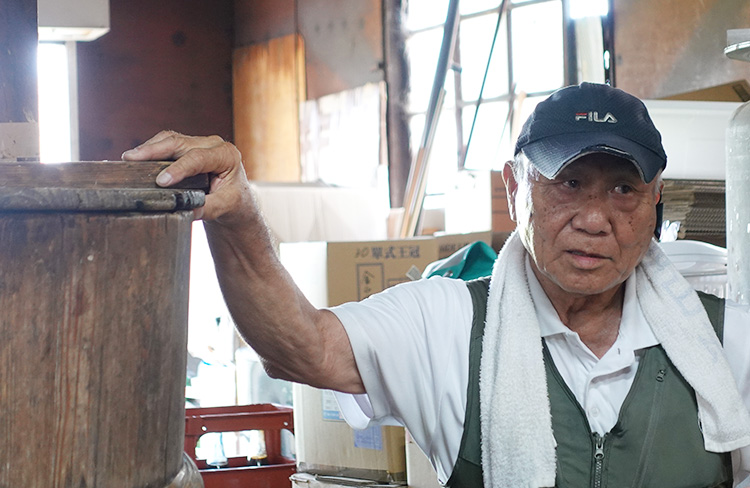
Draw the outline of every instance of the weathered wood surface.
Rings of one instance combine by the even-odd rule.
[[[99,487],[138,488],[167,486],[182,468],[187,328],[187,294],[191,211],[155,214],[59,213],[0,213],[0,428],[4,434],[0,447],[0,487],[88,488]]]
[[[207,175],[200,175],[186,179],[175,187],[163,188],[156,185],[155,178],[170,162],[105,162],[99,161],[52,164],[26,163],[14,163],[0,164],[0,211],[118,211],[163,212],[192,209],[203,205],[209,183]]]
[[[132,190],[104,189],[39,188],[0,188],[0,211],[118,211],[163,212],[191,209],[202,206],[205,200],[205,192],[196,190],[179,190],[161,189],[157,190],[141,189]]]
[[[0,163],[0,188],[24,188],[35,187],[46,188],[57,187],[74,188],[161,189],[155,182],[156,176],[172,163],[163,161],[139,162],[117,161],[92,161],[51,164],[27,163]],[[171,188],[208,190],[209,183],[207,175],[197,175],[183,181]]]

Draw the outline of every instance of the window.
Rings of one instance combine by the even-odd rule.
[[[38,46],[38,56],[37,60],[38,70],[40,150],[40,160],[45,163],[66,162],[78,159],[77,116],[75,66],[75,42],[40,42]]]
[[[608,15],[609,9],[608,0],[569,0],[570,6],[570,15],[571,19],[576,20],[591,17],[603,17]]]
[[[483,170],[497,168],[512,155],[512,143],[520,125],[538,102],[556,89],[564,86],[563,17],[563,0],[508,0],[498,27],[499,0],[461,0],[459,28],[454,59],[460,67],[447,75],[445,86],[446,94],[431,152],[425,207],[431,207],[429,200],[447,192],[454,186],[461,168]],[[411,89],[408,109],[413,149],[418,148],[423,134],[426,113],[438,58],[449,0],[409,0],[406,24]],[[496,29],[497,33],[480,106],[474,123],[474,117],[482,83]],[[471,132],[470,148],[464,162],[464,153]]]

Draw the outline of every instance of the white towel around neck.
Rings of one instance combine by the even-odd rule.
[[[553,436],[540,332],[524,269],[526,252],[517,233],[513,233],[500,253],[492,271],[480,370],[480,416],[485,487],[552,487],[555,483],[555,440]],[[740,396],[719,342],[702,305],[693,289],[674,267],[656,242],[652,242],[644,259],[636,269],[637,277],[636,294],[646,319],[671,360],[696,393],[706,450],[714,452],[727,452],[750,444],[750,416]]]

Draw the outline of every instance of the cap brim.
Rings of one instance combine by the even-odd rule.
[[[580,133],[564,134],[538,140],[525,145],[522,150],[539,172],[547,178],[554,179],[566,165],[586,154],[600,152],[612,154],[629,160],[634,163],[642,179],[647,183],[651,182],[661,169],[665,167],[666,161],[654,152],[635,142],[617,135],[605,132],[599,133]]]

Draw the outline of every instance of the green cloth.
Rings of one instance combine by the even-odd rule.
[[[477,241],[460,249],[448,257],[432,263],[428,265],[424,273],[425,277],[438,276],[442,276],[457,279],[461,279],[466,281],[491,275],[492,270],[497,254],[489,245],[482,241]]]

